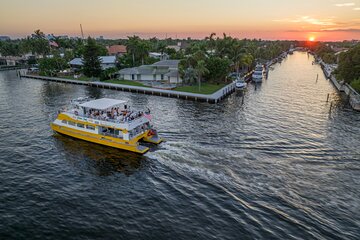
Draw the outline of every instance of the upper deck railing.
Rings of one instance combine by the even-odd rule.
[[[116,119],[108,117],[98,116],[94,116],[81,114],[77,112],[74,110],[60,110],[59,113],[65,113],[74,119],[89,122],[98,125],[105,126],[109,126],[117,128],[126,129],[130,130],[137,127],[138,126],[146,123],[150,121],[143,115],[143,114],[133,118]]]

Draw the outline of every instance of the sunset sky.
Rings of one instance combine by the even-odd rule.
[[[80,22],[83,27],[85,35],[96,37],[101,35],[107,38],[119,38],[135,34],[144,37],[186,37],[201,38],[213,32],[220,34],[224,32],[232,36],[242,38],[283,39],[292,39],[303,40],[313,37],[317,40],[331,40],[360,39],[360,0],[262,0],[241,1],[237,0],[117,0],[15,0],[6,1],[1,0],[0,6],[0,35],[7,35],[13,37],[24,37],[30,34],[36,29],[40,29],[44,32],[59,35],[80,36]]]

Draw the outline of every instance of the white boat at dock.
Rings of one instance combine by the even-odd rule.
[[[246,88],[247,87],[247,83],[245,82],[243,78],[238,77],[235,81],[235,86],[237,90],[242,90]]]
[[[255,68],[254,72],[252,76],[252,81],[256,83],[262,82],[265,74],[265,70],[263,65],[261,64],[257,64]]]

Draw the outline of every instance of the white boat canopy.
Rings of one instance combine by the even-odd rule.
[[[90,101],[78,105],[85,108],[89,108],[99,110],[103,110],[110,109],[110,108],[118,106],[127,102],[128,101],[113,99],[105,98],[103,98]]]

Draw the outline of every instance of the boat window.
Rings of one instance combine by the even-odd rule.
[[[84,128],[84,124],[78,123],[77,122],[77,127]]]
[[[62,120],[62,123],[67,124],[67,120]]]
[[[95,130],[95,127],[90,125],[86,125],[86,128],[91,130]]]
[[[119,135],[119,130],[116,129],[115,131],[115,135]]]
[[[68,121],[68,124],[74,126],[75,126],[75,122],[71,121]]]

